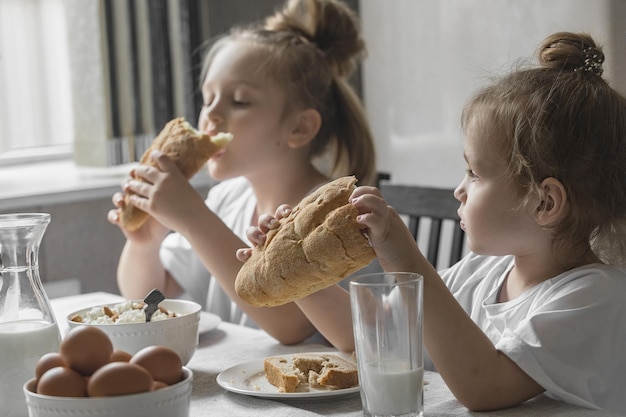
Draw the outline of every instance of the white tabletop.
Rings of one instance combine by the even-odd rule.
[[[223,322],[216,329],[200,334],[198,350],[188,365],[194,375],[190,417],[213,416],[245,417],[254,416],[290,417],[297,416],[363,416],[359,393],[339,397],[280,400],[255,397],[226,391],[215,382],[218,374],[234,365],[268,356],[300,352],[329,351],[329,347],[317,344],[303,344],[292,346],[281,345],[263,331]],[[427,384],[424,391],[425,415],[434,417],[453,416],[535,416],[599,417],[611,415],[601,412],[572,406],[541,395],[519,406],[509,409],[485,413],[470,412],[455,399],[439,375],[433,372],[426,372],[425,377]],[[118,296],[105,293],[93,293],[66,297],[51,300],[62,331],[66,315],[76,310],[98,304],[116,302],[122,298]]]

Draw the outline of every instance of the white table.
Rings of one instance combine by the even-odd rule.
[[[362,408],[358,393],[340,397],[304,399],[281,401],[243,395],[226,391],[217,384],[216,378],[219,373],[230,367],[242,362],[274,355],[315,351],[328,351],[330,347],[317,344],[302,344],[294,346],[283,346],[262,331],[227,323],[222,323],[216,328],[200,335],[198,350],[188,365],[194,375],[190,417],[213,416],[243,417],[258,416],[286,417],[301,416],[362,416]],[[424,391],[425,415],[434,417],[465,416],[500,416],[505,417],[526,416],[601,417],[611,415],[606,413],[572,406],[541,395],[519,406],[509,409],[485,413],[471,412],[461,405],[453,396],[439,375],[433,372],[426,372],[425,377],[427,384]],[[65,315],[76,310],[93,305],[120,301],[121,297],[106,293],[92,293],[53,299],[52,304],[63,332]]]

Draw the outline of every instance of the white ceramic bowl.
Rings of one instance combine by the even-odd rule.
[[[92,307],[73,312],[65,318],[70,329],[81,326],[94,326],[104,331],[108,336],[116,350],[122,350],[133,355],[146,346],[158,345],[165,346],[175,351],[180,356],[183,366],[187,364],[197,350],[198,342],[198,329],[201,309],[200,305],[192,301],[172,299],[166,299],[158,305],[174,313],[178,316],[163,320],[140,323],[108,324],[90,324],[74,322],[70,318],[76,315],[84,316]],[[105,304],[110,307],[121,303]]]
[[[43,395],[32,392],[35,388],[35,382],[34,378],[25,383],[23,389],[25,394],[29,417],[46,417],[75,416],[88,417],[92,416],[107,417],[189,417],[190,401],[193,375],[191,370],[184,367],[184,379],[176,384],[154,391],[129,395],[105,397],[74,398]]]

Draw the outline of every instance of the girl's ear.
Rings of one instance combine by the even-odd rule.
[[[548,227],[557,224],[566,215],[568,207],[568,201],[566,189],[560,181],[552,177],[548,177],[542,181],[541,188],[543,197],[539,205],[536,210],[536,217],[537,221],[540,226]]]
[[[315,138],[321,127],[322,120],[319,112],[313,108],[298,112],[295,116],[295,124],[291,132],[287,143],[292,148],[298,148],[306,145]]]

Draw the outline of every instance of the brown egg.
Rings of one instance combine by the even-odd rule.
[[[35,376],[37,380],[48,370],[55,367],[62,367],[67,366],[59,353],[55,352],[51,352],[45,354],[41,356],[36,365],[35,370]]]
[[[131,359],[130,363],[139,365],[146,369],[152,376],[155,380],[163,382],[169,385],[175,384],[183,379],[183,372],[181,360],[177,353],[169,348],[162,346],[148,346],[135,353]]]
[[[87,397],[87,383],[85,378],[75,371],[67,367],[60,366],[51,368],[44,373],[38,381],[37,386],[37,393],[44,395],[67,397]]]
[[[63,359],[67,365],[84,376],[90,376],[99,368],[109,362],[113,349],[112,343],[106,334],[101,330],[92,326],[80,326],[73,329],[66,335],[61,344],[60,352]]]
[[[168,387],[168,385],[163,382],[154,380],[152,387],[152,391],[155,391],[162,388]]]
[[[87,390],[89,397],[97,397],[123,395],[145,392],[152,390],[153,378],[145,369],[138,365],[124,362],[111,362],[98,369],[91,377],[88,383]]]
[[[129,353],[121,350],[114,350],[111,355],[110,362],[129,362],[132,357],[133,356]]]

